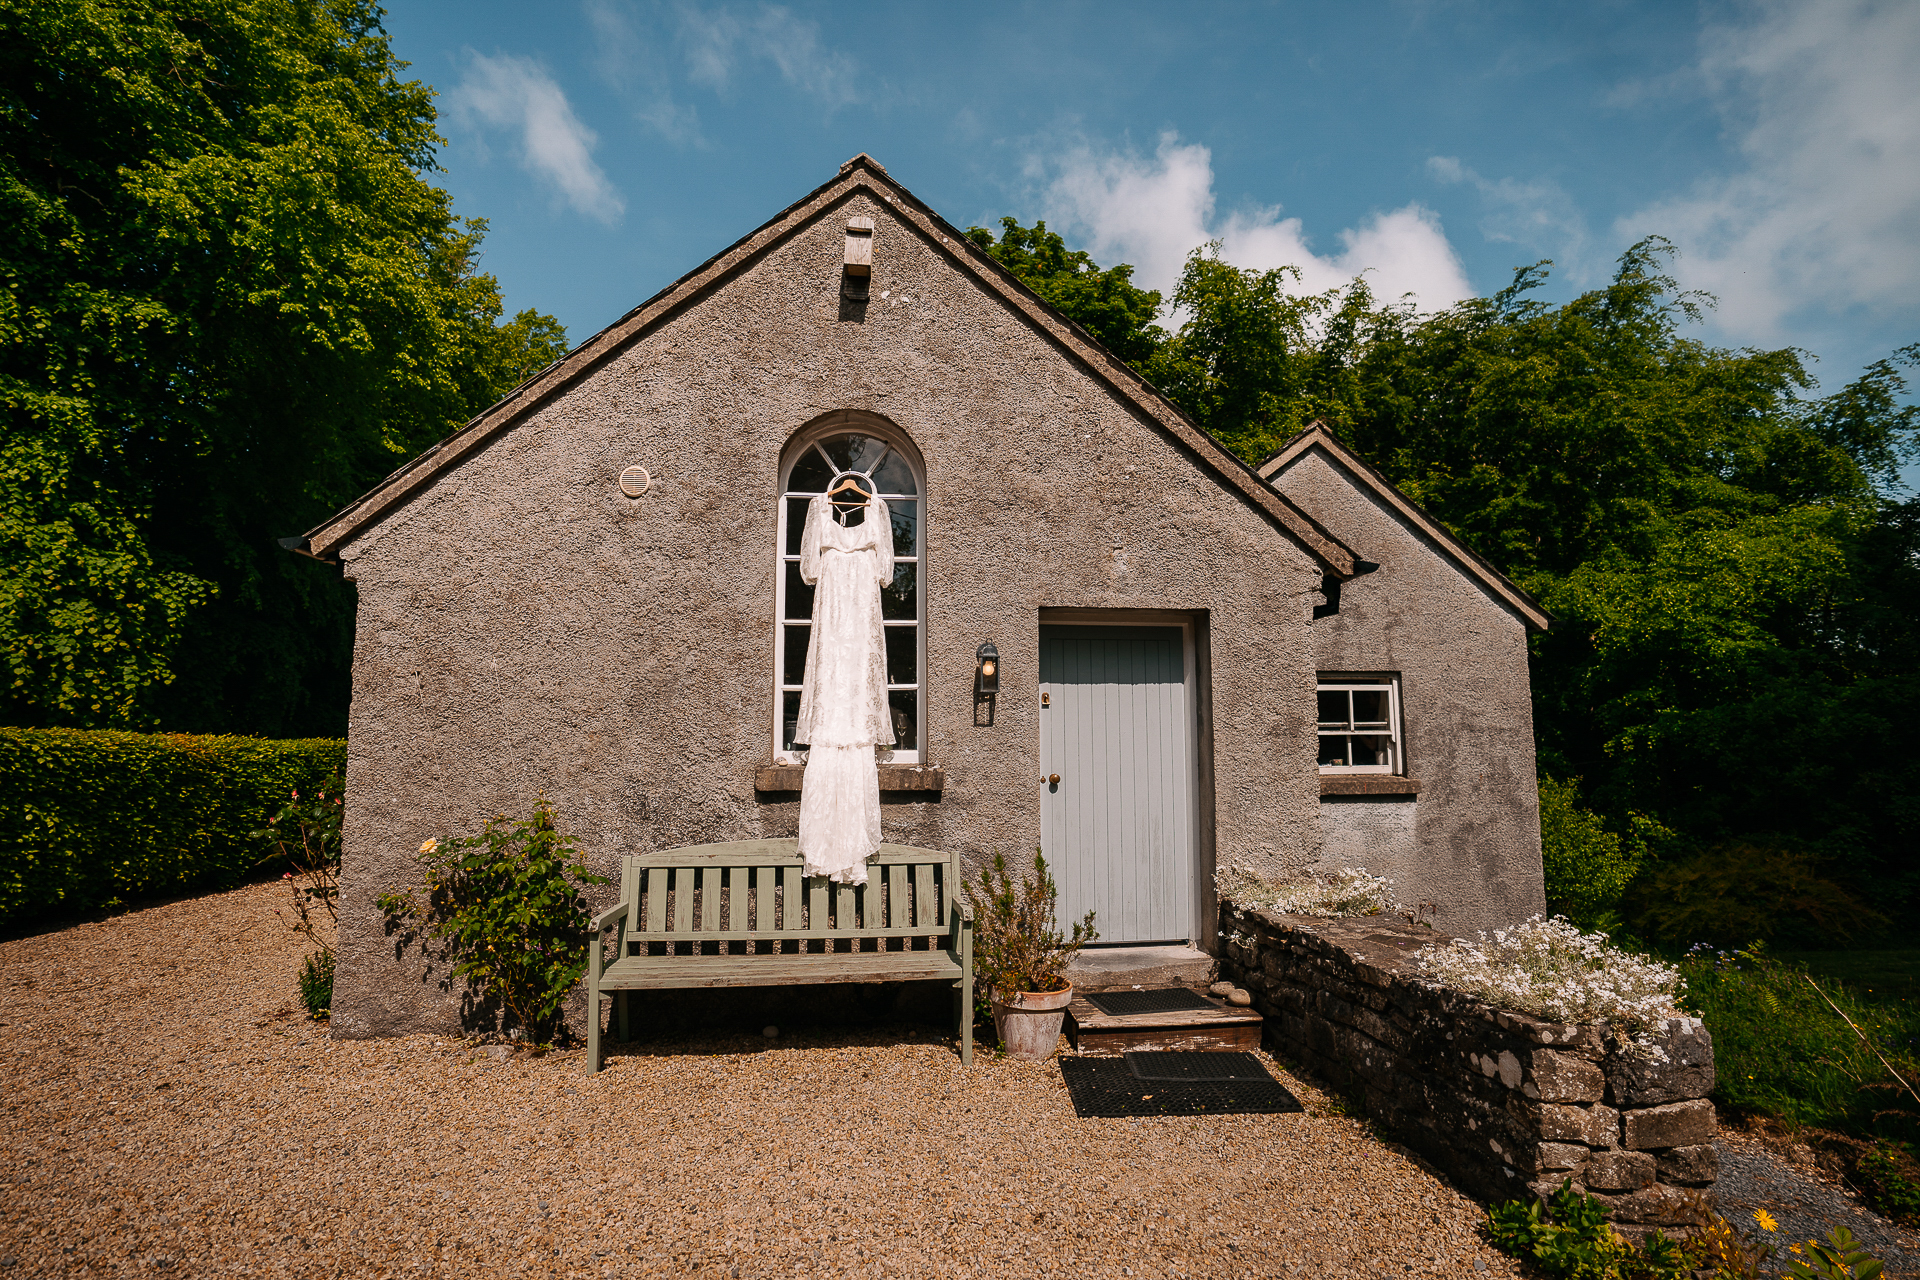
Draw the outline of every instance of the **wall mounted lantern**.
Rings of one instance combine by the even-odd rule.
[[[976,684],[976,692],[983,696],[991,697],[999,693],[999,656],[994,643],[987,642],[980,645],[977,651]]]

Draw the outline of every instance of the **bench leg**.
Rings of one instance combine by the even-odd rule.
[[[588,1007],[586,1069],[587,1074],[595,1074],[600,1068],[601,1044],[601,1032],[600,1025],[603,1001],[596,986],[589,986]]]
[[[956,984],[955,997],[956,1013],[960,1055],[963,1066],[971,1067],[973,1053],[973,1018],[971,982],[964,979]]]
[[[623,1044],[629,1042],[631,1035],[629,1018],[630,1014],[629,1010],[631,993],[623,990],[616,994],[615,1003],[618,1030],[617,1039]]]

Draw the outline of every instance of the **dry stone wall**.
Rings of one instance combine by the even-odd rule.
[[[1550,1193],[1566,1181],[1606,1202],[1617,1226],[1630,1235],[1690,1225],[1711,1199],[1716,1170],[1712,1040],[1698,1019],[1671,1019],[1659,1040],[1667,1061],[1651,1060],[1598,1027],[1555,1024],[1498,1010],[1422,978],[1408,955],[1437,937],[1432,931],[1388,919],[1324,919],[1245,910],[1226,902],[1221,915],[1222,975],[1248,990],[1268,1023],[1268,1047],[1361,1098],[1367,1111],[1471,1193],[1492,1202]]]

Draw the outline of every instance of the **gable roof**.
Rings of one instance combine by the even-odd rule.
[[[686,308],[707,297],[855,193],[863,190],[888,206],[935,249],[1074,359],[1079,365],[1165,431],[1217,481],[1256,508],[1338,578],[1354,574],[1357,555],[1211,437],[1081,327],[1050,306],[960,232],[890,178],[879,164],[863,153],[843,164],[837,176],[669,286],[503,397],[453,434],[400,468],[372,490],[301,537],[282,541],[288,548],[323,560],[337,560],[341,548],[432,485],[433,481]]]
[[[1260,465],[1257,474],[1270,482],[1305,454],[1317,448],[1330,455],[1337,465],[1409,525],[1432,540],[1448,558],[1516,612],[1531,627],[1546,632],[1553,620],[1541,605],[1394,486],[1385,476],[1350,450],[1323,423],[1317,420],[1283,446],[1279,453]]]

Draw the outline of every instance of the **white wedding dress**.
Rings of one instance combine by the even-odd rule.
[[[801,547],[800,574],[815,589],[811,633],[794,741],[810,746],[802,786],[798,841],[806,875],[823,875],[843,884],[864,885],[867,878],[866,861],[882,843],[876,748],[896,743],[887,698],[886,660],[880,589],[894,573],[891,519],[884,501],[870,498],[863,524],[849,527],[840,523],[824,494],[810,501]]]

